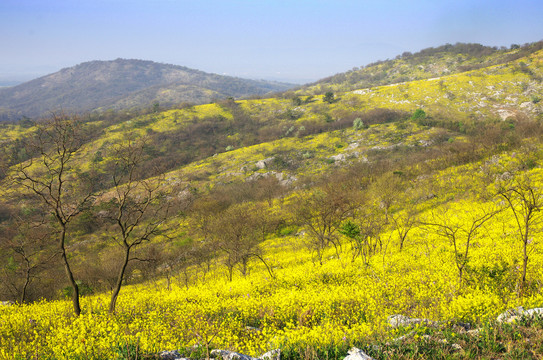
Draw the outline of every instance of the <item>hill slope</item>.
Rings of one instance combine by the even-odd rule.
[[[448,44],[434,48],[428,48],[415,53],[406,52],[392,60],[380,61],[328,77],[302,87],[300,92],[310,94],[323,94],[327,91],[346,91],[418,80],[426,79],[470,71],[513,61],[531,54],[543,48],[542,41],[521,46],[514,45],[509,49],[484,46],[479,44],[458,43],[454,45]]]
[[[254,356],[279,347],[282,359],[343,359],[351,346],[362,347],[375,359],[528,358],[541,354],[541,323],[521,318],[519,328],[494,323],[499,313],[521,305],[528,308],[543,306],[543,253],[540,240],[543,218],[539,211],[529,224],[531,240],[526,242],[516,217],[523,208],[521,198],[511,196],[533,193],[538,209],[543,206],[543,50],[508,62],[454,75],[334,94],[334,99],[318,96],[281,97],[235,101],[231,99],[131,117],[127,112],[91,114],[75,127],[81,146],[70,159],[65,188],[96,191],[93,203],[76,217],[68,229],[68,253],[83,294],[81,316],[72,317],[70,303],[62,299],[71,293],[59,261],[54,261],[56,225],[42,222],[49,218],[40,201],[8,178],[0,179],[0,299],[28,302],[42,298],[53,300],[20,306],[0,306],[0,358],[118,359],[151,357],[161,349],[177,349],[191,358],[204,358],[207,348],[236,350]],[[144,226],[163,216],[161,232],[133,252],[132,262],[114,315],[108,313],[108,298],[121,266],[122,250],[115,213],[117,190],[134,189],[130,202],[139,201],[156,183],[165,196],[155,209],[168,209],[168,213],[147,213]],[[0,125],[0,161],[17,173],[24,170],[39,177],[53,155],[41,162],[31,146],[45,128],[26,122]],[[112,188],[120,155],[137,154],[136,180],[161,174],[135,187]],[[395,319],[416,320],[396,329],[388,319]],[[129,144],[137,144],[135,152],[127,152]]]
[[[61,109],[78,112],[98,109],[144,107],[158,101],[162,104],[171,105],[183,102],[204,103],[214,99],[260,95],[289,88],[289,84],[250,80],[208,73],[180,66],[156,63],[151,61],[117,59],[112,61],[96,61],[86,62],[10,88],[0,89],[0,114],[4,118],[19,118],[23,116],[38,116],[49,111]]]

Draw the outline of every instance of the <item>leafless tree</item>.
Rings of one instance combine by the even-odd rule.
[[[466,204],[462,210],[454,209],[454,210],[449,207],[444,208],[441,212],[434,212],[429,220],[420,222],[422,225],[431,227],[435,230],[436,234],[445,238],[450,242],[454,249],[454,258],[457,269],[460,282],[463,282],[464,270],[469,261],[470,250],[473,242],[476,239],[484,225],[496,215],[501,210],[491,205],[489,207],[481,206],[477,209],[469,208]]]
[[[218,214],[212,220],[210,228],[212,237],[216,246],[224,255],[224,263],[228,270],[228,276],[230,281],[232,281],[234,268],[239,265],[243,276],[247,275],[249,262],[253,257],[262,261],[273,278],[273,273],[262,255],[259,245],[263,240],[266,230],[264,223],[268,221],[265,214],[258,205],[247,203],[231,205],[229,208]]]
[[[167,216],[168,207],[165,193],[161,190],[163,182],[161,177],[144,179],[139,173],[143,160],[145,141],[141,139],[135,140],[129,138],[122,144],[113,150],[113,172],[112,181],[113,188],[109,205],[108,217],[113,221],[117,230],[112,237],[115,242],[120,245],[123,250],[123,256],[120,262],[120,267],[110,301],[109,312],[114,313],[117,300],[124,280],[127,267],[130,261],[137,259],[133,256],[133,250],[143,243],[151,240],[161,232],[161,228]]]
[[[67,252],[66,245],[70,224],[80,212],[84,210],[92,202],[94,194],[91,186],[78,176],[76,169],[76,156],[81,150],[83,143],[80,136],[81,127],[77,119],[63,114],[53,114],[50,118],[37,124],[37,129],[34,137],[26,142],[26,152],[31,155],[30,160],[15,165],[10,173],[11,179],[16,186],[21,186],[37,197],[45,206],[53,216],[54,222],[58,228],[57,245],[67,278],[73,290],[72,295],[73,308],[76,315],[81,313],[79,298],[79,288],[74,276]]]
[[[543,219],[543,188],[526,173],[519,173],[516,175],[509,175],[497,183],[497,196],[503,199],[507,207],[513,215],[515,222],[519,242],[522,244],[522,270],[519,294],[523,294],[526,290],[528,262],[529,262],[529,255],[534,246],[534,235],[541,231],[541,226]]]
[[[331,184],[316,189],[309,194],[300,195],[293,203],[293,213],[297,221],[306,228],[309,234],[307,245],[311,251],[314,251],[320,264],[322,264],[323,254],[326,249],[330,246],[334,247],[338,257],[341,244],[339,240],[338,231],[343,221],[350,217],[352,217],[359,204],[353,198],[351,192],[347,191],[340,186],[335,186]]]

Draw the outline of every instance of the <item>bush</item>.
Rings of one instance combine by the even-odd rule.
[[[424,110],[423,110],[419,108],[412,114],[411,119],[414,120],[421,120],[426,118],[427,116]]]
[[[354,130],[360,130],[366,128],[364,123],[361,118],[356,118],[353,122],[353,126]]]

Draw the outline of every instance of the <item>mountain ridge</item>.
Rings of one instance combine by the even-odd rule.
[[[294,85],[260,80],[251,80],[209,73],[179,65],[165,64],[144,60],[119,58],[111,61],[95,60],[81,63],[15,86],[0,90],[0,119],[8,120],[20,118],[24,116],[35,117],[60,108],[67,111],[78,113],[98,109],[104,110],[111,109],[117,110],[136,107],[147,107],[156,102],[167,105],[175,105],[185,101],[198,104],[229,97],[244,97],[285,90]],[[191,94],[185,94],[180,89],[184,86],[189,86],[196,90]],[[178,88],[172,95],[170,90]]]

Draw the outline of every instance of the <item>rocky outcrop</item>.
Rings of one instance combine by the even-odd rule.
[[[518,321],[524,318],[524,319],[543,318],[543,308],[535,308],[526,310],[521,306],[514,309],[510,309],[502,313],[497,317],[496,322],[499,323],[513,323]]]
[[[368,355],[363,351],[355,347],[353,347],[348,351],[348,355],[343,359],[346,360],[374,360],[373,358]]]
[[[251,357],[251,356],[228,350],[215,349],[210,352],[210,357],[225,360],[280,360],[280,349],[277,349],[269,351],[256,358]],[[190,360],[181,354],[180,354],[178,350],[174,350],[172,351],[163,351],[159,353],[159,358],[162,360]]]
[[[396,314],[388,317],[388,324],[393,328],[410,326],[423,324],[428,325],[434,326],[438,324],[437,322],[426,319],[415,318],[411,318],[404,315]]]
[[[270,166],[274,160],[275,158],[276,157],[271,157],[259,161],[255,163],[256,168],[260,169],[264,169]]]

